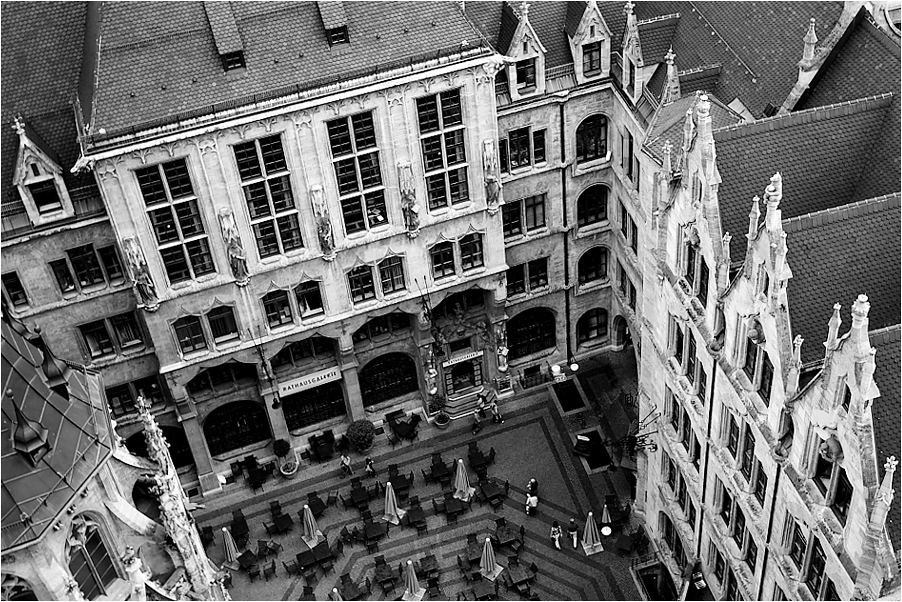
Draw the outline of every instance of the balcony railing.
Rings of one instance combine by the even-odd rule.
[[[0,210],[3,237],[7,238],[19,236],[77,222],[83,219],[105,215],[106,211],[103,203],[96,190],[92,188],[84,188],[70,190],[70,196],[75,214],[73,217],[54,221],[49,223],[36,226],[31,222],[24,205],[21,201],[2,203]]]

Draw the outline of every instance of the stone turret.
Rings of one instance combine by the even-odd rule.
[[[809,27],[803,39],[804,44],[802,62],[805,63],[809,63],[813,60],[815,53],[815,47],[818,41],[815,29],[815,18],[810,18]]]
[[[779,205],[782,198],[782,178],[780,173],[776,173],[771,178],[770,182],[765,191],[766,215],[765,224],[768,231],[774,233],[782,231],[781,218],[781,212],[779,209]]]
[[[675,61],[675,55],[671,46],[664,58],[667,65],[667,74],[661,101],[662,105],[671,103],[679,99],[681,95],[680,83]]]
[[[885,537],[885,528],[887,516],[894,497],[894,491],[892,485],[894,474],[898,463],[895,456],[889,456],[884,465],[884,474],[880,487],[875,496],[865,535],[864,552],[860,560],[852,599],[859,600],[873,600],[879,598],[881,585],[874,577],[875,573],[874,567],[878,560],[878,554],[884,547],[881,540]]]

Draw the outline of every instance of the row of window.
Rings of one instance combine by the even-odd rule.
[[[706,402],[707,374],[703,364],[699,358],[696,340],[691,330],[677,323],[675,319],[671,316],[669,325],[670,333],[669,337],[671,353],[681,367],[681,371],[695,388],[695,393],[703,404]]]
[[[724,411],[725,419],[724,427],[726,447],[731,456],[738,461],[740,474],[752,486],[755,499],[763,506],[766,494],[768,478],[760,462],[755,455],[755,440],[753,430],[747,423],[739,423],[730,411]]]
[[[620,208],[621,217],[620,222],[621,233],[627,242],[635,255],[638,255],[638,229],[636,224],[627,210],[625,205],[621,201]]]
[[[690,485],[680,471],[678,467],[665,451],[663,452],[662,461],[663,479],[674,496],[674,498],[681,509],[693,532],[695,531],[697,514],[695,503],[689,493],[689,489]]]
[[[634,311],[636,310],[637,292],[635,287],[628,275],[623,265],[618,260],[619,282],[619,288],[621,293],[626,299],[629,307]]]
[[[516,86],[519,93],[524,95],[531,92],[536,88],[537,82],[536,57],[531,57],[516,61],[515,68]],[[595,77],[601,74],[602,67],[601,60],[602,41],[584,43],[581,48],[582,64],[582,70],[584,77]],[[529,41],[523,40],[523,53],[529,53]],[[590,38],[595,36],[595,26],[591,25]]]
[[[122,314],[78,326],[88,354],[92,360],[114,356],[145,347],[145,334],[134,312],[128,312]]]
[[[802,579],[815,599],[836,601],[841,600],[839,596],[834,583],[826,574],[826,556],[819,538],[815,537],[810,537],[810,544],[799,523],[788,514],[784,526],[784,541],[788,546],[790,558],[797,568]]]

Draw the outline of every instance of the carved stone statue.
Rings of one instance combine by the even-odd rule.
[[[325,199],[323,190],[320,185],[315,185],[310,188],[310,194],[314,210],[317,233],[324,259],[330,261],[334,258],[335,254],[333,233],[327,205]]]
[[[844,456],[841,445],[835,436],[831,435],[827,440],[822,442],[819,448],[819,452],[822,458],[830,462],[835,463],[841,461]]]
[[[229,258],[230,268],[238,286],[247,286],[249,279],[246,257],[236,223],[231,209],[224,207],[219,210],[219,219],[222,236],[226,247]]]
[[[508,353],[506,330],[506,322],[499,322],[494,325],[496,352],[496,358],[499,372],[503,374],[508,371],[508,363],[507,359]]]
[[[410,162],[405,162],[398,163],[398,172],[402,204],[401,204],[408,236],[414,239],[419,233],[420,223],[418,214],[419,210],[416,200],[416,189]]]
[[[135,550],[132,546],[126,546],[125,551],[121,558],[132,587],[132,592],[130,600],[142,601],[146,600],[146,583],[152,576],[149,572],[142,571],[142,560],[136,555]]]
[[[486,192],[487,206],[488,212],[493,215],[498,211],[498,205],[500,201],[501,187],[495,141],[492,139],[483,141],[483,160],[484,180]]]
[[[135,289],[146,311],[152,312],[159,308],[159,302],[154,283],[151,277],[147,263],[140,245],[134,236],[123,240],[124,253],[127,261]]]

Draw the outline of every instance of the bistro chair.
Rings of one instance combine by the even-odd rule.
[[[248,567],[247,572],[251,582],[256,578],[260,577],[261,571],[260,573],[260,568],[256,565],[252,565]]]
[[[289,576],[295,575],[299,573],[299,568],[296,561],[292,560],[287,561],[289,562],[282,561],[283,567],[285,568],[286,572]]]
[[[263,572],[264,579],[268,581],[269,577],[273,577],[276,576],[276,565],[274,559],[269,565],[264,567]]]
[[[331,506],[335,505],[338,499],[338,493],[337,491],[334,491],[330,492],[327,498],[326,504],[327,506]]]

